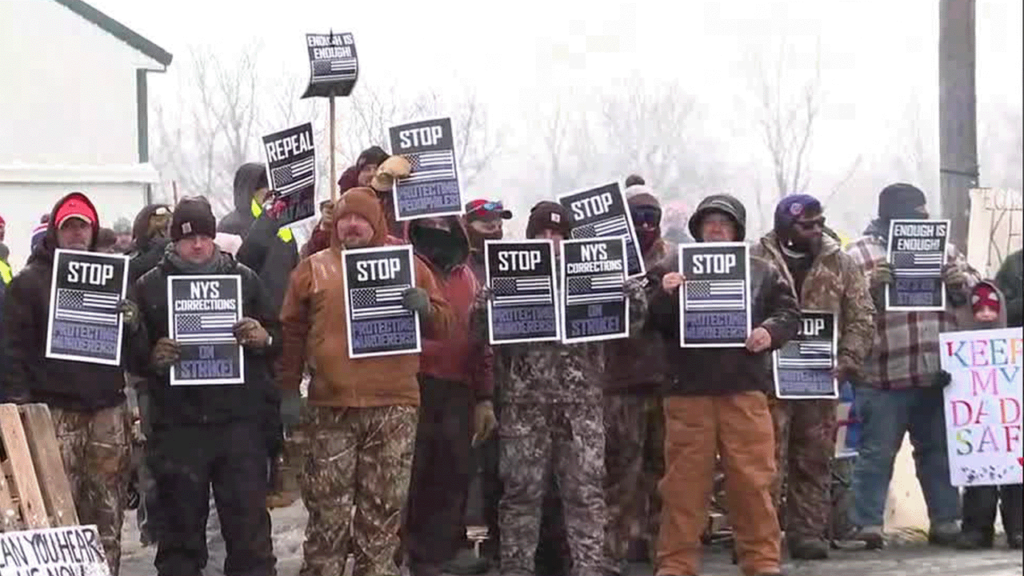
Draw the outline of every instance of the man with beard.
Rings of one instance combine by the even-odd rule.
[[[604,407],[606,476],[605,489],[608,514],[605,542],[611,574],[624,574],[631,542],[642,540],[649,558],[654,556],[661,506],[656,487],[664,472],[664,421],[660,393],[665,381],[664,341],[660,332],[648,321],[641,332],[632,338],[607,342],[609,358],[604,380]],[[630,176],[633,185],[626,188],[627,201],[647,270],[645,291],[650,300],[660,288],[658,280],[672,265],[677,253],[675,246],[661,237],[662,212],[660,202],[638,176]]]
[[[469,264],[477,278],[482,282],[486,279],[485,252],[485,243],[489,240],[502,240],[504,236],[503,222],[513,217],[512,212],[504,207],[502,201],[482,199],[477,199],[466,203],[463,219],[468,235],[471,250]]]
[[[847,252],[867,278],[876,309],[876,328],[872,350],[864,364],[863,378],[857,382],[855,408],[862,421],[862,437],[853,477],[854,504],[849,518],[858,529],[851,537],[866,543],[870,550],[884,547],[883,525],[886,500],[896,455],[908,431],[913,443],[918,478],[927,504],[930,523],[929,542],[936,545],[952,546],[958,538],[959,494],[950,482],[942,386],[936,386],[936,374],[940,372],[939,333],[959,330],[956,311],[967,304],[971,285],[977,281],[976,275],[953,245],[947,244],[946,262],[942,269],[942,279],[946,286],[947,300],[945,309],[937,312],[897,312],[885,310],[886,286],[894,281],[892,265],[886,260],[890,222],[895,219],[928,219],[925,194],[915,186],[896,182],[882,190],[879,197],[878,216],[865,231],[865,236],[849,245]]]
[[[480,285],[467,263],[470,251],[467,235],[458,216],[413,219],[408,226],[407,238],[414,248],[418,259],[428,267],[452,310],[454,322],[446,339],[424,338],[419,377],[421,403],[404,538],[413,576],[440,576],[442,564],[458,558],[458,567],[474,574],[486,572],[487,562],[473,557],[467,547],[465,518],[468,492],[473,470],[472,448],[487,440],[497,425],[491,394],[493,387],[493,354],[486,341],[471,336],[469,323],[470,315]]]
[[[874,307],[865,278],[851,258],[842,252],[837,240],[826,234],[825,219],[821,203],[810,195],[792,195],[784,198],[776,207],[774,229],[752,248],[751,254],[772,261],[792,285],[802,311],[834,312],[838,337],[836,376],[841,382],[855,379],[872,344]],[[785,519],[785,530],[791,556],[795,559],[818,560],[828,558],[829,546],[825,534],[831,508],[830,490],[832,462],[835,450],[836,400],[776,400],[771,405],[775,429],[777,473],[773,487],[773,498],[780,517]],[[783,488],[786,492],[783,510]]]
[[[206,200],[186,199],[176,205],[171,225],[171,243],[158,266],[143,276],[132,289],[131,298],[141,309],[145,336],[134,339],[133,372],[147,378],[151,418],[147,460],[155,478],[160,518],[155,566],[160,576],[200,575],[207,561],[206,529],[211,484],[227,552],[223,573],[269,576],[275,573],[270,521],[265,505],[267,491],[265,447],[259,428],[267,389],[274,385],[270,366],[282,347],[279,326],[270,297],[257,274],[218,249],[215,243],[216,221]],[[232,327],[236,342],[244,348],[244,383],[239,385],[204,385],[170,386],[169,370],[181,357],[180,345],[169,337],[168,276],[233,275],[241,276],[241,320]]]
[[[128,477],[129,454],[124,372],[121,367],[49,358],[45,356],[55,251],[59,249],[96,252],[100,227],[97,210],[86,194],[74,192],[58,200],[48,218],[44,237],[34,250],[27,264],[8,286],[4,312],[7,386],[6,400],[17,403],[39,402],[49,406],[80,523],[97,525],[111,574],[115,576],[119,573],[121,551],[120,542]],[[132,342],[139,310],[125,301],[121,307],[126,327],[123,342]]]

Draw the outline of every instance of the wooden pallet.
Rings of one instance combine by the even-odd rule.
[[[0,478],[0,532],[72,526],[78,525],[78,519],[69,482],[64,467],[49,408],[44,404],[15,405],[3,403],[0,407],[0,439],[3,451]]]

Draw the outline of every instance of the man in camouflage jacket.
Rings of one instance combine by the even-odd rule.
[[[506,576],[531,576],[535,574],[534,559],[538,544],[544,496],[550,472],[558,488],[572,561],[571,576],[597,576],[602,574],[604,554],[603,548],[606,512],[603,488],[605,469],[605,436],[600,376],[605,366],[604,346],[599,342],[567,345],[556,342],[504,345],[495,348],[496,376],[503,390],[500,429],[500,471],[504,486],[500,509],[501,547],[501,575]],[[568,237],[571,227],[571,216],[563,207],[552,202],[542,202],[532,209],[526,238],[552,239],[557,248],[561,239]],[[638,326],[646,316],[646,299],[639,283],[629,281],[626,285],[630,303],[631,328]],[[491,292],[485,289],[477,300],[475,326],[486,326],[485,300]]]
[[[774,229],[752,248],[752,254],[772,261],[794,288],[798,303],[803,311],[834,312],[837,323],[838,342],[836,376],[841,381],[853,380],[860,372],[863,360],[870,351],[874,331],[873,316],[875,308],[864,276],[851,258],[842,251],[837,241],[825,233],[825,219],[820,201],[808,195],[790,195],[777,205]],[[773,487],[773,497],[780,517],[784,518],[790,554],[794,559],[827,559],[829,546],[824,537],[831,507],[830,497],[831,467],[835,449],[836,400],[809,400],[775,400],[771,406],[776,435],[777,476]],[[786,496],[784,507],[782,497],[784,487]]]

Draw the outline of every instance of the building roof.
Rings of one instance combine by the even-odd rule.
[[[172,55],[162,48],[82,0],[56,0],[57,2],[139,51],[165,66],[169,65],[172,60]]]

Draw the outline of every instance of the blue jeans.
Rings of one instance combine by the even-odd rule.
[[[853,478],[854,505],[851,510],[851,523],[860,526],[883,526],[885,507],[895,459],[906,433],[910,433],[917,475],[923,492],[932,526],[958,520],[960,515],[959,492],[950,482],[943,401],[943,389],[939,388],[923,388],[887,391],[868,387],[857,387],[856,392],[856,409],[863,423],[861,443]]]

